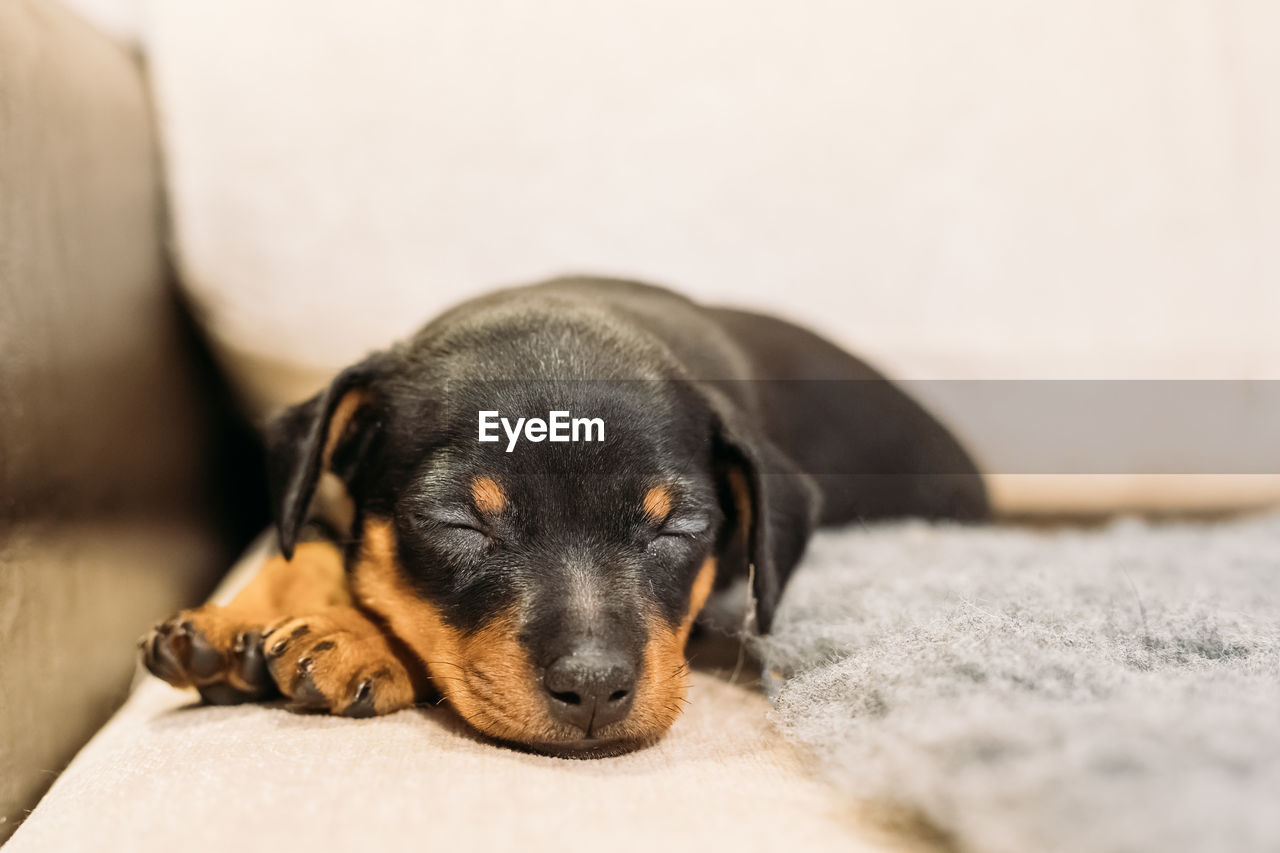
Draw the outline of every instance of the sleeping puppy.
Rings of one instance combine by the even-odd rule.
[[[208,702],[262,700],[282,693],[294,707],[354,717],[390,713],[439,693],[476,729],[500,741],[558,754],[596,755],[620,752],[650,742],[673,724],[686,690],[685,642],[711,590],[750,577],[758,631],[768,632],[785,586],[816,526],[898,515],[976,519],[988,512],[982,479],[959,443],[924,410],[864,363],[803,329],[767,316],[699,305],[662,288],[583,277],[496,292],[448,311],[411,339],[344,370],[323,393],[285,412],[268,430],[269,480],[281,551],[230,604],[182,612],[142,638],[143,657],[151,672],[177,686],[196,686]],[[300,542],[321,479],[342,483],[354,509],[350,535],[336,542]]]

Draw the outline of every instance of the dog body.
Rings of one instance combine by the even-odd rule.
[[[434,685],[474,727],[501,740],[563,754],[598,754],[631,748],[657,737],[676,718],[688,675],[682,647],[712,587],[751,576],[759,630],[768,631],[783,589],[815,526],[897,515],[975,519],[988,512],[981,477],[959,444],[931,416],[868,366],[809,332],[770,317],[696,304],[659,287],[596,279],[563,279],[481,297],[447,312],[408,341],[347,368],[325,392],[285,413],[268,431],[269,476],[282,553],[232,605],[181,613],[144,639],[144,657],[152,671],[175,684],[197,686],[209,701],[259,700],[277,689],[301,706],[350,715],[390,712],[424,697]],[[340,555],[332,545],[298,542],[321,477],[341,480],[356,510],[350,543]]]

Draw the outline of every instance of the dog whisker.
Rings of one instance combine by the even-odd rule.
[[[423,663],[429,667],[436,666],[452,666],[460,670],[466,671],[466,667],[451,661],[438,661],[424,660]]]

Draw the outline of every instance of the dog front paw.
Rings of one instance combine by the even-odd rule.
[[[355,609],[342,608],[321,615],[281,621],[266,631],[264,643],[267,666],[279,689],[292,700],[291,709],[301,711],[321,711],[348,717],[366,717],[393,712],[414,705],[415,691],[409,671],[396,655],[380,630]]]
[[[263,700],[276,695],[277,691],[266,666],[260,626],[246,625],[214,605],[195,610],[183,611],[152,629],[139,642],[144,665],[154,675],[177,687],[195,687],[207,703],[220,705]]]

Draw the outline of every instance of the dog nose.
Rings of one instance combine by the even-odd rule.
[[[596,647],[589,647],[577,650],[556,660],[545,670],[544,685],[549,695],[548,701],[551,714],[555,719],[576,726],[589,736],[602,727],[625,718],[634,700],[636,672],[634,664],[622,653]]]

